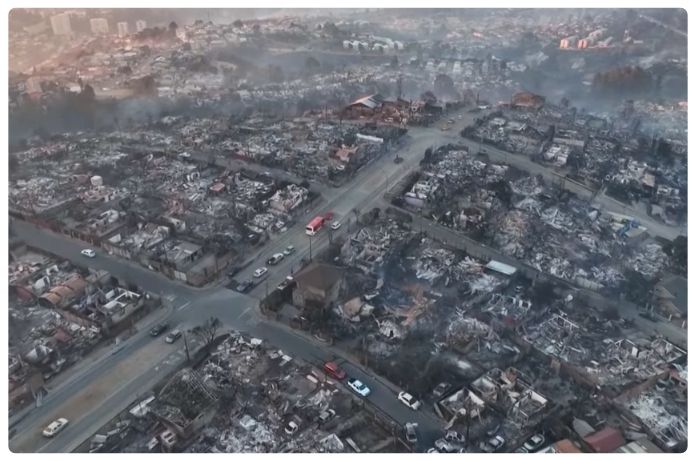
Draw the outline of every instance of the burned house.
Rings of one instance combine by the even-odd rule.
[[[524,377],[519,370],[511,367],[504,371],[496,368],[491,370],[471,383],[470,387],[488,404],[494,406],[514,422],[523,427],[530,426],[541,420],[548,408],[548,400],[542,395],[533,389],[529,380]]]

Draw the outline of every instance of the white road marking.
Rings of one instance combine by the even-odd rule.
[[[189,301],[185,303],[184,304],[177,308],[177,310],[181,310],[187,307],[191,304],[191,301]]]
[[[239,319],[246,315],[252,308],[251,306],[247,308],[237,317]]]

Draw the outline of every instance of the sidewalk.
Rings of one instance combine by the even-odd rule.
[[[49,392],[44,396],[44,400],[51,397],[53,391],[67,385],[71,385],[73,381],[79,380],[90,368],[106,359],[112,355],[114,349],[115,341],[104,340],[93,350],[79,361],[61,372],[53,379],[47,382],[43,387]],[[135,337],[139,333],[147,331],[154,325],[170,315],[173,311],[172,305],[166,308],[159,308],[150,313],[135,323],[135,333],[127,338],[124,342],[124,344]],[[11,427],[19,422],[36,408],[34,404],[30,403],[10,416],[8,425]]]

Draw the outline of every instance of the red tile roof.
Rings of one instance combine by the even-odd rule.
[[[595,452],[602,453],[609,453],[614,451],[620,447],[626,444],[621,431],[612,427],[607,427],[585,437],[585,441]]]

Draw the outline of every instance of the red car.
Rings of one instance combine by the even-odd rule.
[[[346,376],[345,371],[341,368],[334,362],[326,362],[323,368],[325,373],[334,378],[338,380],[343,380]]]
[[[327,212],[326,214],[325,212],[324,219],[327,221],[332,221],[334,216],[334,213],[332,212]]]

